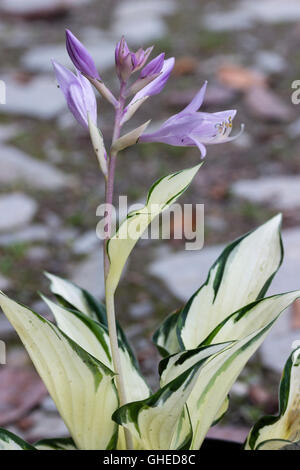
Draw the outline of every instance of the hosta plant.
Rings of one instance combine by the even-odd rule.
[[[204,98],[206,83],[186,108],[170,118],[155,132],[145,133],[148,122],[127,133],[122,133],[122,127],[149,97],[160,92],[166,84],[174,65],[174,58],[165,59],[162,53],[147,63],[152,47],[132,53],[123,37],[116,47],[116,71],[121,85],[117,99],[102,80],[89,53],[73,34],[67,30],[67,51],[76,68],[76,74],[54,62],[54,67],[58,83],[75,118],[89,131],[92,144],[105,180],[107,205],[104,247],[105,303],[100,302],[84,289],[55,275],[47,273],[53,298],[42,296],[57,321],[55,325],[30,309],[0,293],[0,306],[16,330],[46,386],[70,432],[70,438],[46,440],[30,445],[8,431],[0,429],[0,449],[38,450],[107,449],[172,449],[200,449],[207,432],[227,411],[230,389],[246,363],[258,348],[281,313],[300,295],[300,291],[265,297],[268,288],[282,261],[283,251],[280,233],[281,216],[277,215],[255,230],[244,235],[227,246],[209,271],[206,282],[194,293],[185,306],[167,316],[152,338],[162,356],[159,366],[160,386],[154,393],[148,386],[139,369],[138,363],[115,314],[115,295],[126,261],[138,240],[154,218],[169,207],[187,189],[200,169],[201,164],[160,178],[149,190],[145,204],[141,209],[130,212],[116,230],[112,231],[112,207],[116,161],[120,151],[139,142],[162,142],[170,145],[198,147],[203,158],[208,144],[218,144],[229,140],[235,110],[210,113],[198,112]],[[252,429],[245,445],[246,449],[280,448],[298,441],[300,428],[299,397],[299,377],[300,350],[295,350],[287,363],[280,388],[280,416],[263,418]],[[115,108],[115,123],[110,151],[106,151],[101,131],[97,125],[97,107],[93,87]]]

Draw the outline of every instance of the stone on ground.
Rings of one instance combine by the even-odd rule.
[[[263,0],[250,2],[247,0],[240,0],[235,7],[228,10],[205,14],[201,20],[206,29],[214,31],[221,31],[244,30],[252,28],[256,23],[269,24],[277,24],[289,22],[297,22],[300,18],[300,5],[298,0],[285,0],[284,2],[281,0]]]
[[[223,250],[224,246],[220,245],[205,248],[197,252],[189,251],[173,254],[168,253],[163,258],[160,251],[157,260],[152,263],[149,268],[150,274],[155,276],[164,282],[167,288],[182,302],[186,302],[189,298],[205,281],[210,267]],[[289,308],[281,317],[269,334],[261,348],[262,362],[267,366],[280,373],[291,351],[293,342],[300,339],[300,329],[294,329],[292,319],[292,308]],[[267,294],[271,295],[300,289],[300,228],[294,228],[283,231],[283,243],[285,251],[285,255],[283,264],[276,275]]]
[[[172,0],[146,0],[142,2],[135,0],[125,0],[119,5],[117,7],[114,14],[114,20],[112,26],[112,30],[116,37],[120,37],[123,33],[128,41],[136,44],[143,45],[148,41],[165,36],[168,30],[165,22],[163,16],[173,14],[177,7],[176,2]]]
[[[31,221],[35,215],[38,207],[36,201],[30,197],[24,194],[20,193],[11,193],[13,194],[4,195],[0,196],[0,232],[6,231],[10,231],[25,225]]]
[[[0,276],[0,290],[4,291],[5,290],[11,287],[11,283],[12,284],[10,280],[5,277],[1,275]],[[1,328],[0,330],[1,332]]]
[[[6,90],[6,104],[1,108],[5,114],[10,113],[8,114],[24,115],[41,119],[52,119],[66,106],[64,98],[61,92],[57,87],[54,77],[39,76],[26,83],[17,82],[13,77],[4,77],[4,80],[7,85]],[[51,62],[49,62],[47,70],[52,73]],[[41,59],[44,59],[41,53]]]
[[[51,236],[51,232],[48,227],[40,224],[34,224],[29,226],[22,228],[11,233],[4,233],[0,235],[0,246],[3,247],[15,244],[22,243],[45,242],[49,240]]]
[[[231,188],[232,191],[235,196],[243,198],[253,203],[266,203],[275,208],[288,210],[300,207],[300,176],[296,175],[281,176],[262,177],[252,180],[240,180],[234,183]]]
[[[264,121],[271,122],[288,122],[294,117],[292,106],[276,94],[271,90],[266,87],[254,87],[250,89],[247,93],[245,97],[245,102],[248,109],[251,114],[255,117]]]
[[[5,14],[15,17],[19,17],[27,19],[44,18],[51,18],[58,15],[66,13],[72,7],[86,3],[89,0],[0,0],[0,11]]]
[[[38,71],[52,73],[52,68],[51,59],[54,59],[63,65],[68,67],[73,70],[73,66],[70,61],[64,44],[49,44],[31,48],[23,57],[22,62],[27,70]],[[100,31],[94,32],[93,30],[84,32],[80,35],[80,39],[84,44],[87,49],[92,56],[100,72],[110,68],[114,65],[114,53],[116,41],[110,37],[110,35]],[[52,85],[57,92],[54,80],[52,80]],[[98,47],[100,43],[102,47]],[[62,93],[58,90],[60,94]]]
[[[71,436],[66,426],[60,416],[56,413],[51,413],[43,411],[38,409],[29,415],[28,420],[29,418],[32,425],[30,429],[25,432],[25,439],[31,442],[47,438],[67,437]],[[19,431],[17,434],[20,435]]]
[[[73,267],[73,272],[72,281],[77,284],[81,287],[87,289],[90,293],[98,298],[103,298],[104,294],[104,286],[103,263],[103,257],[101,245],[96,253],[89,255],[85,260]]]
[[[9,184],[24,183],[32,188],[44,190],[57,190],[69,186],[73,183],[73,179],[48,163],[36,159],[28,155],[16,148],[7,146],[0,147],[0,160],[1,164],[0,181],[3,184]]]
[[[73,247],[73,252],[77,255],[85,255],[90,253],[97,249],[97,246],[99,249],[100,244],[99,240],[97,237],[95,229],[90,231],[86,232],[75,240],[72,249]]]

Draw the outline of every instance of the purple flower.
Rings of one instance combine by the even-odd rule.
[[[158,74],[161,72],[164,62],[165,53],[161,53],[151,61],[142,69],[140,74],[139,79],[144,79]]]
[[[124,110],[124,113],[126,113],[129,107],[133,106],[135,103],[143,98],[155,95],[160,93],[166,84],[169,78],[175,63],[175,58],[171,58],[164,60],[162,66],[161,71],[157,77],[145,86],[138,92],[135,95],[131,101],[128,105]],[[160,56],[153,60],[158,61],[153,65],[157,66],[157,64],[161,59]],[[150,62],[148,65],[152,64]],[[160,58],[159,60],[156,59]]]
[[[207,81],[186,108],[179,113],[173,116],[163,123],[161,127],[155,132],[141,135],[139,142],[160,142],[175,146],[197,146],[204,158],[206,154],[206,149],[205,145],[222,143],[230,141],[238,137],[240,133],[234,137],[229,137],[232,129],[232,123],[236,114],[236,110],[230,110],[213,113],[209,113],[197,112],[201,105],[202,105],[207,85]],[[241,131],[243,131],[243,125]]]
[[[144,67],[141,72],[138,78],[132,85],[128,91],[128,96],[135,94],[144,88],[150,83],[158,77],[161,73],[164,63],[164,58],[165,54],[161,53]]]
[[[88,114],[91,120],[96,124],[97,120],[97,108],[96,99],[90,82],[78,71],[76,75],[68,69],[54,61],[52,61],[57,81],[66,99],[69,108],[77,121],[85,128],[89,128],[88,121]]]
[[[66,46],[69,56],[77,70],[78,70],[84,75],[92,78],[101,80],[101,79],[96,68],[96,66],[91,56],[87,50],[79,40],[73,35],[71,31],[66,30]]]
[[[115,58],[116,68],[118,76],[122,81],[126,82],[130,76],[130,75],[143,67],[147,61],[149,56],[152,51],[153,47],[150,47],[145,50],[141,48],[135,53],[131,52],[124,37],[122,37],[120,41],[117,43],[115,51]]]

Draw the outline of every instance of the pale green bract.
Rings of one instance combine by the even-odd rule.
[[[58,302],[42,296],[55,317],[57,326],[0,292],[0,306],[19,335],[56,405],[70,432],[70,439],[47,439],[31,445],[9,432],[0,428],[0,450],[64,450],[87,449],[124,449],[124,428],[130,431],[135,449],[160,450],[199,449],[210,427],[224,415],[228,408],[228,394],[234,382],[249,359],[258,348],[281,313],[300,296],[300,290],[264,298],[267,290],[282,261],[283,253],[280,231],[281,216],[277,215],[261,226],[228,245],[209,271],[207,281],[195,293],[184,307],[167,317],[154,335],[154,341],[163,357],[159,365],[160,387],[153,394],[142,376],[137,361],[121,327],[117,325],[117,338],[127,398],[125,406],[119,407],[110,342],[108,332],[105,306],[85,290],[58,276],[47,273],[51,290]],[[153,218],[172,204],[189,185],[199,169],[200,165],[162,178],[152,186],[145,205],[141,210],[130,213],[108,242],[108,254],[111,263],[107,281],[106,295],[112,297],[117,287],[125,264],[133,248]],[[290,446],[299,447],[300,433],[300,347],[293,352],[286,365],[280,387],[280,408],[278,416],[262,418],[251,430],[245,448],[250,449],[281,449]]]

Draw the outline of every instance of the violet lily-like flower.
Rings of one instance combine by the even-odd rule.
[[[115,60],[117,73],[120,79],[121,80],[126,82],[130,76],[130,75],[143,67],[147,61],[149,56],[153,50],[153,46],[148,48],[144,51],[141,47],[136,53],[131,52],[124,37],[117,43],[115,50]]]
[[[164,62],[165,53],[161,53],[147,64],[141,71],[139,78],[140,79],[144,79],[150,77],[156,76],[157,75],[161,72]]]
[[[157,142],[164,143],[175,146],[197,146],[201,153],[203,159],[206,154],[206,145],[223,143],[233,140],[238,137],[243,130],[243,124],[240,133],[233,137],[229,137],[232,129],[232,123],[236,114],[236,110],[230,110],[212,113],[197,112],[203,102],[207,83],[207,81],[185,109],[166,120],[158,130],[152,133],[144,134],[139,139],[140,142]]]
[[[94,61],[91,56],[87,50],[83,45],[73,34],[70,30],[66,30],[66,46],[69,56],[77,70],[79,70],[82,74],[87,76],[93,79],[97,79],[101,80]]]
[[[128,92],[128,96],[132,94],[136,94],[139,91],[145,87],[158,77],[159,77],[162,72],[163,67],[165,60],[164,62],[165,53],[161,53],[146,65],[141,71],[139,76],[137,80],[133,83]]]
[[[173,57],[163,61],[163,65],[162,66],[161,71],[158,76],[136,93],[131,101],[125,108],[123,114],[126,114],[129,108],[133,107],[137,102],[143,99],[160,93],[166,84],[169,78],[175,63],[175,59]],[[148,65],[152,64],[150,62]]]
[[[52,61],[56,77],[58,84],[66,99],[68,107],[78,122],[85,128],[89,128],[89,117],[95,125],[97,121],[97,107],[96,98],[90,83],[79,71],[75,74],[68,69],[56,62]]]

